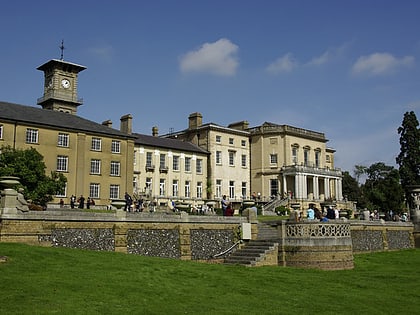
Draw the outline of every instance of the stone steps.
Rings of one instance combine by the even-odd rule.
[[[236,251],[226,258],[224,262],[226,264],[235,264],[249,266],[255,266],[259,261],[263,260],[267,253],[274,250],[276,246],[276,242],[265,240],[251,240],[242,248]]]

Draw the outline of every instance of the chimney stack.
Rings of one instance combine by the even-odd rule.
[[[152,136],[157,137],[158,135],[158,127],[156,126],[155,125],[152,129]]]
[[[102,122],[102,125],[106,126],[110,128],[112,128],[112,121],[108,119],[108,120]]]
[[[130,114],[129,114],[122,116],[120,119],[120,131],[127,134],[132,134],[132,115]]]
[[[196,129],[202,125],[202,114],[197,112],[196,112],[189,115],[189,129],[191,130]]]

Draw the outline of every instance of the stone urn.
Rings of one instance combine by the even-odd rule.
[[[114,199],[111,201],[111,205],[119,210],[123,208],[124,206],[125,208],[126,203],[124,199]]]
[[[15,187],[16,185],[20,184],[19,179],[18,177],[12,176],[1,176],[0,179],[0,190],[7,189],[11,189]]]

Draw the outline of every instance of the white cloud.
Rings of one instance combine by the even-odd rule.
[[[216,75],[229,76],[235,75],[239,63],[237,58],[238,46],[227,39],[220,39],[213,43],[204,43],[199,49],[186,53],[180,60],[180,68],[182,72],[202,72],[211,73]]]
[[[307,64],[310,65],[321,65],[327,63],[332,57],[332,55],[330,51],[327,51],[321,55],[317,57],[315,57]]]
[[[294,59],[292,54],[290,53],[278,58],[278,59],[269,65],[266,69],[269,72],[275,74],[287,72],[291,72],[294,69],[299,65],[297,61]]]
[[[380,75],[389,73],[394,71],[401,67],[413,65],[414,61],[414,57],[410,56],[406,56],[399,59],[388,53],[374,53],[367,56],[361,56],[354,64],[352,68],[352,74],[360,74],[365,73],[369,75]]]

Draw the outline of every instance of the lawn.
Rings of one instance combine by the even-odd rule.
[[[252,268],[147,257],[110,252],[99,252],[60,248],[48,248],[16,244],[0,243],[0,256],[7,256],[7,262],[0,264],[0,308],[2,314],[249,314],[420,314],[420,249],[355,255],[355,270],[337,271],[328,271],[275,267]]]

